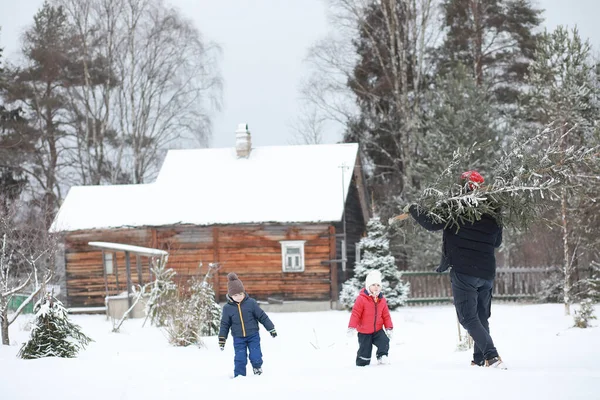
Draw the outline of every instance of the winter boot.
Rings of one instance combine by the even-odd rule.
[[[384,355],[378,358],[377,359],[377,364],[380,365],[385,365],[389,364],[389,361],[388,356]]]
[[[260,367],[256,367],[258,368],[253,368],[253,371],[255,375],[261,375],[262,373],[262,368]]]
[[[485,367],[487,367],[505,370],[507,369],[506,365],[505,365],[502,360],[499,356],[491,358],[485,361]]]
[[[484,362],[483,360],[479,362],[471,361],[471,366],[476,366],[483,367],[485,364],[485,360]]]

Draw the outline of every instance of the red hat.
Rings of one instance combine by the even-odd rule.
[[[484,180],[483,176],[476,171],[475,170],[471,170],[469,171],[463,172],[461,175],[461,179],[469,182],[469,189],[472,190],[476,187],[479,187],[483,182],[484,184]],[[478,185],[476,185],[472,184],[474,183]]]

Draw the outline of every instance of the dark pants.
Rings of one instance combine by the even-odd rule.
[[[488,320],[491,315],[492,290],[494,281],[458,273],[451,270],[450,275],[451,279],[454,303],[460,324],[465,328],[473,339],[475,344],[474,349],[473,361],[477,363],[481,363],[485,360],[499,356],[489,332],[489,325]]]
[[[248,357],[253,368],[257,368],[261,367],[263,363],[260,342],[260,336],[258,332],[247,337],[234,337],[233,340],[235,354],[234,359],[234,376],[243,375],[241,376],[246,376],[246,368]]]
[[[358,366],[365,366],[370,364],[373,349],[372,347],[374,344],[377,348],[376,357],[379,358],[388,355],[390,341],[383,329],[382,329],[372,334],[368,334],[358,333],[359,348],[357,353],[356,364]]]

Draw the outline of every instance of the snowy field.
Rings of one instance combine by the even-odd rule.
[[[494,304],[491,328],[498,350],[510,369],[505,371],[470,366],[471,353],[457,351],[457,324],[452,306],[409,307],[392,313],[396,333],[390,349],[390,365],[360,368],[353,365],[357,344],[344,336],[350,313],[339,311],[304,313],[269,313],[280,335],[274,339],[261,327],[264,362],[262,376],[253,376],[248,366],[249,377],[233,379],[233,347],[229,338],[224,352],[219,351],[216,337],[206,338],[206,348],[177,348],[170,346],[161,330],[153,327],[141,327],[142,320],[126,320],[119,334],[111,333],[112,324],[104,316],[78,315],[70,317],[95,341],[75,359],[57,359],[21,360],[16,357],[20,344],[29,337],[25,327],[30,316],[21,317],[10,327],[12,346],[0,346],[0,399],[5,400],[33,399],[88,400],[128,399],[198,399],[202,398],[237,399],[379,399],[600,399],[600,330],[597,319],[590,329],[571,328],[572,317],[563,316],[563,305],[536,305]]]

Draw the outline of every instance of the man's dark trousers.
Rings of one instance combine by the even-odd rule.
[[[466,329],[475,342],[473,361],[480,364],[484,361],[499,356],[489,333],[489,325],[488,320],[491,315],[491,310],[492,292],[494,281],[463,274],[451,270],[450,275],[451,279],[454,303],[460,324]]]

